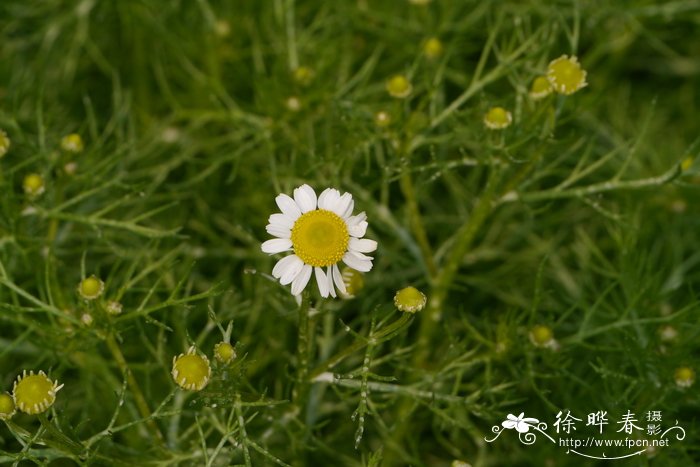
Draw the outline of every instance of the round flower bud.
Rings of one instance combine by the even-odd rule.
[[[16,410],[14,400],[10,394],[6,393],[2,393],[0,396],[0,420],[8,420],[15,414]]]
[[[77,163],[73,161],[67,163],[63,166],[63,170],[66,175],[70,175],[70,176],[74,175],[77,171],[78,167]]]
[[[543,325],[536,325],[530,330],[529,334],[529,338],[532,344],[537,347],[541,348],[545,348],[556,349],[558,346],[556,341],[554,338],[553,332],[551,328],[547,326]]]
[[[81,322],[86,326],[91,326],[93,323],[93,318],[91,314],[86,312],[81,315]]]
[[[83,299],[89,300],[93,300],[99,297],[103,293],[104,289],[104,282],[95,276],[93,275],[89,277],[84,279],[80,283],[78,287],[78,292]]]
[[[504,129],[508,127],[512,122],[512,116],[510,112],[501,107],[493,107],[486,113],[483,120],[485,125],[490,129],[497,130]]]
[[[659,336],[662,341],[669,342],[674,341],[678,335],[678,331],[674,327],[670,325],[666,325],[659,329]]]
[[[392,97],[399,98],[404,98],[408,97],[411,93],[413,88],[409,80],[405,76],[401,75],[395,75],[388,80],[386,84],[386,88],[388,92]]]
[[[123,309],[123,307],[121,303],[113,300],[107,303],[106,308],[108,314],[113,315],[118,315],[122,313]]]
[[[587,85],[586,78],[587,73],[578,62],[577,57],[573,56],[562,55],[548,64],[547,77],[550,83],[556,92],[565,95],[569,95],[574,93]]]
[[[83,140],[79,134],[73,133],[63,137],[60,144],[62,149],[67,152],[75,153],[79,153],[83,151],[84,147]]]
[[[363,273],[351,268],[346,268],[342,271],[341,275],[345,288],[345,292],[340,291],[341,298],[346,299],[350,299],[355,298],[364,287],[364,277]]]
[[[443,51],[443,44],[438,38],[432,37],[425,42],[423,46],[423,52],[428,59],[433,60],[438,58],[442,55]]]
[[[398,291],[394,297],[394,303],[397,309],[403,312],[414,313],[421,311],[425,307],[427,300],[426,296],[414,287],[410,286]]]
[[[301,66],[296,68],[293,73],[293,77],[296,82],[302,86],[308,86],[311,82],[313,80],[314,74],[313,70],[310,68],[305,66]]]
[[[11,142],[5,131],[4,131],[0,129],[0,158],[1,158],[9,151],[11,144]]]
[[[236,358],[236,353],[234,347],[228,342],[220,342],[214,346],[214,355],[217,361],[226,364],[230,363],[234,359]]]
[[[194,391],[199,391],[205,388],[209,381],[211,373],[211,368],[208,360],[206,356],[197,354],[194,345],[185,353],[173,358],[172,376],[175,382],[183,389]]]
[[[299,98],[295,96],[291,96],[285,101],[285,105],[288,110],[292,112],[297,112],[301,110],[301,102]]]
[[[552,87],[547,77],[543,76],[537,76],[532,83],[529,95],[533,100],[538,100],[543,98],[549,95],[552,91]]]
[[[374,120],[376,125],[381,128],[385,128],[391,124],[391,118],[390,114],[384,111],[380,111],[375,114]]]
[[[23,189],[26,195],[27,195],[31,198],[39,197],[45,190],[45,183],[43,178],[40,174],[33,173],[26,176],[23,181]]]
[[[695,378],[695,374],[694,370],[688,367],[680,367],[675,370],[674,375],[675,382],[678,387],[683,388],[688,388],[693,385]]]
[[[42,370],[36,375],[32,370],[28,375],[25,369],[22,375],[18,377],[13,386],[13,399],[18,409],[23,412],[30,414],[38,414],[43,412],[53,405],[56,398],[56,394],[64,385],[59,386],[57,381],[51,381]]]

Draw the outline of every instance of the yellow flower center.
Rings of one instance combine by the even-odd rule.
[[[215,345],[214,351],[215,357],[219,362],[225,363],[229,362],[235,358],[236,354],[234,347],[229,343],[225,342],[221,342]]]
[[[4,393],[0,395],[0,420],[6,419],[13,415],[15,411],[15,406],[14,401],[9,394]]]
[[[199,355],[195,354],[186,354],[177,358],[173,366],[173,376],[178,385],[186,389],[195,390],[200,390],[204,388],[208,382],[210,373],[210,367],[208,361]]]
[[[531,335],[534,342],[539,345],[544,345],[548,343],[552,340],[553,336],[552,330],[548,326],[539,325],[532,328]]]
[[[394,304],[400,311],[414,313],[423,309],[427,300],[425,295],[417,289],[415,287],[409,286],[397,292],[394,298]]]
[[[92,276],[83,280],[80,285],[80,291],[83,296],[87,298],[94,298],[100,295],[102,291],[103,283],[97,278]]]
[[[502,129],[508,127],[512,121],[512,115],[508,111],[501,107],[492,107],[487,113],[484,118],[484,122],[488,128],[495,129]]]
[[[551,91],[551,85],[548,79],[544,76],[540,76],[534,79],[532,84],[530,93],[532,97],[537,98],[541,98],[547,96]]]
[[[410,94],[412,90],[412,86],[409,80],[405,76],[401,75],[395,75],[389,79],[386,85],[387,90],[390,95],[397,98],[402,98],[406,97]]]
[[[330,266],[340,261],[347,250],[349,236],[346,223],[339,215],[327,210],[320,209],[306,212],[296,220],[291,233],[291,240],[295,254],[306,264],[316,267]]]
[[[548,79],[557,92],[567,95],[575,92],[586,85],[586,71],[582,69],[575,57],[568,58],[567,56],[563,56],[549,63],[547,74]]]
[[[17,406],[23,411],[30,414],[34,414],[42,412],[52,405],[55,399],[54,383],[46,376],[41,373],[36,375],[29,375],[22,378],[16,385],[14,389],[14,395]]]

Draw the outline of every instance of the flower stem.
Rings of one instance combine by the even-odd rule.
[[[145,398],[125,359],[117,342],[113,334],[109,334],[106,339],[106,343],[119,368],[126,377],[129,387],[130,387],[140,414],[146,421],[146,423],[160,445],[164,445],[164,438],[152,415]]]
[[[434,261],[434,256],[428,240],[427,234],[423,224],[422,217],[416,200],[413,182],[410,172],[408,170],[404,170],[401,175],[400,180],[400,186],[408,207],[411,227],[420,248],[427,271],[431,279],[437,275],[437,268]]]
[[[301,297],[301,302],[298,312],[298,329],[297,352],[297,384],[293,396],[294,401],[299,405],[303,405],[308,392],[309,350],[309,297],[308,292],[304,291]]]
[[[432,292],[425,312],[422,316],[414,362],[415,366],[422,367],[429,355],[429,348],[436,325],[442,318],[443,304],[446,298],[457,271],[462,263],[464,256],[472,245],[475,238],[494,207],[494,195],[500,178],[501,170],[495,166],[491,171],[485,189],[476,204],[469,219],[461,226],[455,235],[455,242],[446,262],[440,269],[433,283]]]

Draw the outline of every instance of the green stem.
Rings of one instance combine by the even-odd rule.
[[[425,313],[422,316],[414,362],[415,366],[422,367],[429,354],[429,347],[436,325],[442,318],[443,305],[453,281],[466,253],[472,245],[481,227],[488,217],[494,206],[493,199],[501,172],[498,167],[493,167],[490,173],[488,181],[484,191],[475,206],[470,217],[459,229],[455,235],[455,241],[447,261],[440,270],[434,281],[432,290]]]
[[[434,260],[434,256],[428,240],[427,235],[416,199],[413,181],[409,170],[404,170],[400,178],[400,187],[408,207],[411,227],[414,235],[418,243],[427,270],[431,279],[437,275],[437,268]]]
[[[106,343],[111,353],[122,373],[126,376],[129,387],[130,387],[140,414],[146,421],[146,423],[160,445],[164,445],[164,438],[152,415],[145,398],[125,359],[117,342],[113,334],[109,334],[106,339]]]
[[[307,291],[302,293],[301,303],[298,312],[298,329],[297,352],[297,384],[295,389],[293,398],[299,405],[303,405],[308,392],[309,350],[309,296]]]
[[[331,369],[340,362],[354,353],[362,349],[371,342],[368,340],[357,340],[351,345],[347,347],[311,371],[309,375],[309,380],[313,380]],[[413,315],[409,313],[402,313],[400,318],[373,334],[373,345],[377,345],[391,338],[412,322]]]

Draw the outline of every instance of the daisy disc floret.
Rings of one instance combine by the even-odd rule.
[[[485,125],[490,129],[497,130],[504,129],[508,127],[512,122],[512,114],[504,108],[500,107],[493,107],[486,113],[483,120]]]
[[[410,286],[400,290],[395,294],[394,301],[396,308],[403,312],[414,313],[421,311],[425,307],[427,300],[426,295],[414,287]]]
[[[354,202],[351,194],[347,193],[341,194],[337,189],[327,188],[318,197],[313,189],[306,184],[294,189],[293,198],[285,194],[281,194],[275,199],[281,212],[270,215],[267,232],[277,238],[262,243],[262,251],[270,255],[290,251],[294,253],[283,258],[274,266],[272,274],[283,285],[291,284],[292,295],[299,295],[307,285],[313,272],[322,297],[336,297],[336,287],[342,294],[347,291],[338,266],[341,261],[351,268],[363,272],[370,271],[373,258],[365,255],[376,250],[377,245],[376,241],[363,238],[368,225],[365,212],[353,216]]]
[[[532,100],[537,100],[542,99],[552,93],[552,87],[547,77],[543,76],[537,76],[533,81],[530,90],[529,94]]]
[[[58,381],[51,381],[42,370],[37,375],[31,370],[28,374],[25,369],[22,375],[18,377],[13,386],[13,397],[16,407],[21,411],[30,414],[38,414],[43,412],[53,405],[56,398],[56,394],[64,385],[58,385]]]
[[[64,151],[74,153],[78,153],[82,152],[84,148],[84,144],[82,139],[80,135],[76,133],[72,133],[65,136],[61,139],[61,147]]]
[[[386,86],[387,91],[392,97],[397,98],[404,98],[408,97],[411,93],[413,89],[412,85],[409,80],[405,76],[401,75],[394,75],[387,81]]]
[[[16,412],[14,400],[10,394],[6,393],[2,393],[0,396],[0,420],[9,420]]]
[[[216,344],[214,348],[214,355],[217,361],[221,363],[226,364],[230,363],[232,360],[236,358],[236,353],[233,345],[228,342],[223,341]]]
[[[173,365],[171,373],[174,380],[181,388],[192,391],[199,391],[205,388],[209,381],[211,374],[211,367],[206,356],[198,354],[194,346],[188,348],[188,352],[173,358]]]
[[[86,300],[93,300],[99,297],[103,293],[104,289],[104,282],[97,277],[93,275],[86,278],[81,281],[78,287],[78,292],[80,296]]]
[[[578,61],[577,57],[572,56],[563,55],[549,63],[547,70],[547,77],[554,90],[558,93],[566,95],[570,95],[579,90],[587,85],[586,79],[587,73],[581,66]]]

